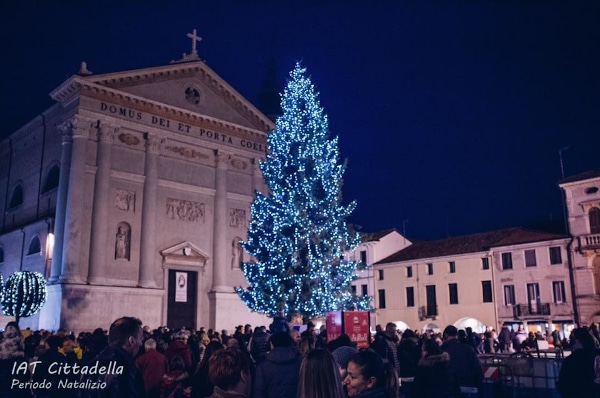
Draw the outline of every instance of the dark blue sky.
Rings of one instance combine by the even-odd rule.
[[[209,66],[258,107],[270,66],[275,63],[280,87],[297,59],[303,62],[321,94],[322,105],[329,116],[332,134],[339,135],[341,156],[348,159],[344,190],[344,200],[357,200],[358,206],[350,220],[369,232],[394,226],[413,238],[428,239],[562,219],[561,198],[557,185],[560,175],[559,149],[569,147],[563,153],[565,176],[600,167],[600,7],[599,2],[517,1],[500,2],[350,1],[221,1],[208,2],[176,1],[124,1],[125,6],[113,1],[3,1],[0,5],[0,34],[2,38],[0,101],[0,136],[4,137],[51,104],[48,93],[77,70],[83,59],[94,74],[163,65],[191,50],[186,34],[195,28],[202,39],[197,50]]]

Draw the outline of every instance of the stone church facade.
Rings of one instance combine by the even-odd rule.
[[[48,299],[40,314],[22,319],[21,324],[32,328],[85,330],[108,327],[113,320],[122,315],[135,315],[152,328],[160,325],[229,329],[238,324],[267,324],[264,317],[249,312],[232,288],[247,284],[239,265],[247,258],[238,243],[245,239],[255,190],[266,190],[257,163],[265,157],[267,132],[275,128],[274,124],[198,58],[195,49],[178,62],[164,66],[98,75],[89,74],[83,64],[80,74],[72,76],[50,94],[57,103],[0,143],[0,205],[2,209],[0,237],[0,271],[5,279],[16,270],[40,271],[48,280]]]

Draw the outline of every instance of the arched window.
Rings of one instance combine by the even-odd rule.
[[[596,207],[592,207],[589,212],[589,217],[590,233],[595,234],[600,233],[600,208]]]
[[[59,182],[60,170],[58,166],[59,165],[54,165],[46,175],[46,179],[43,186],[42,193],[45,193],[50,191],[58,187]]]
[[[18,184],[13,190],[10,202],[9,209],[11,209],[20,205],[23,203],[23,190],[21,184]]]
[[[32,238],[30,242],[28,251],[28,255],[39,253],[41,252],[41,245],[39,237],[37,235]]]

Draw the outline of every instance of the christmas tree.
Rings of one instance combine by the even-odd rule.
[[[255,260],[243,264],[242,268],[249,285],[248,289],[236,288],[237,293],[251,310],[272,316],[296,312],[307,318],[323,315],[329,311],[349,309],[365,310],[370,308],[370,298],[351,294],[350,285],[355,276],[355,270],[362,266],[359,262],[344,260],[343,253],[356,248],[360,242],[358,235],[348,226],[346,219],[354,209],[355,202],[343,206],[341,190],[345,164],[339,163],[338,140],[329,138],[328,119],[320,105],[318,95],[304,68],[297,64],[290,74],[290,78],[282,96],[281,105],[284,114],[276,120],[276,130],[268,136],[268,153],[260,168],[270,192],[265,196],[258,191],[251,207],[251,221],[248,232],[248,239],[241,245]]]

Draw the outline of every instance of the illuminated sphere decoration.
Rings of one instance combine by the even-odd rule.
[[[248,284],[248,288],[238,287],[236,291],[242,300],[251,310],[273,317],[281,313],[288,315],[296,313],[306,318],[322,316],[328,311],[351,309],[370,310],[370,297],[355,295],[351,290],[351,283],[356,277],[355,271],[363,265],[359,262],[344,259],[344,253],[355,249],[360,242],[360,236],[347,224],[346,219],[355,208],[355,202],[343,205],[341,190],[345,165],[339,158],[338,137],[329,138],[328,118],[320,104],[319,97],[304,67],[298,64],[290,73],[290,78],[281,98],[282,115],[276,120],[276,129],[268,135],[268,151],[265,161],[260,163],[260,169],[268,189],[267,195],[257,191],[251,207],[251,217],[247,240],[240,243],[253,260],[243,263],[242,268]]]
[[[0,300],[5,315],[14,316],[18,322],[20,318],[30,316],[36,314],[46,302],[47,294],[47,286],[44,277],[39,272],[23,271],[19,271],[10,275],[3,287],[1,291]]]

